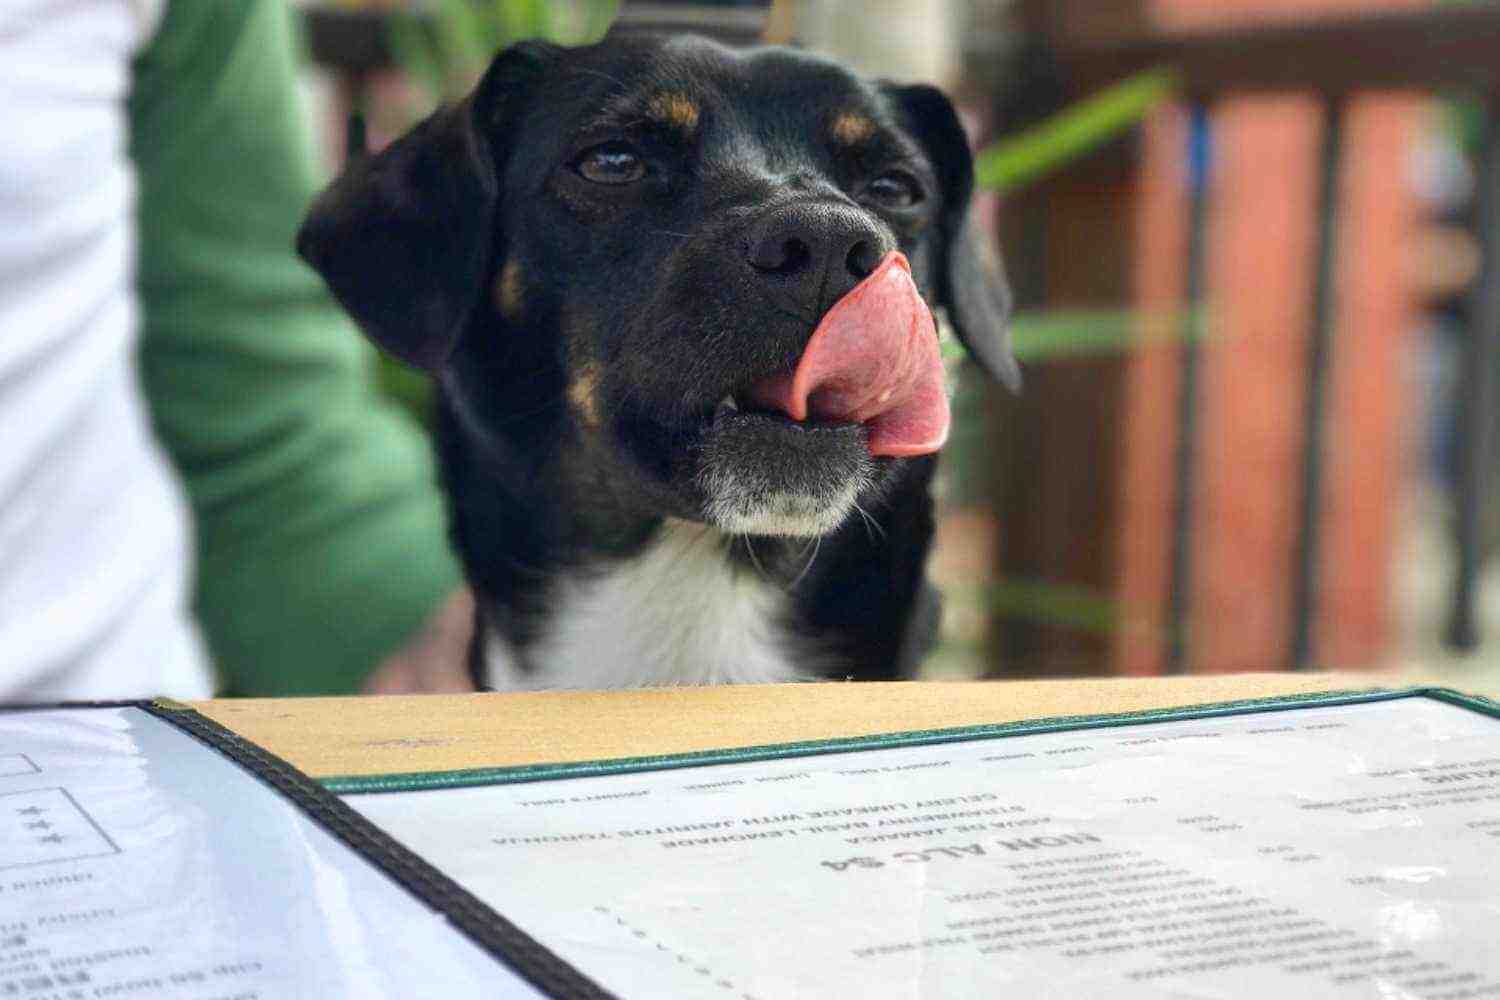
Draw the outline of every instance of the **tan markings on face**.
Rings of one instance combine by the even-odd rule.
[[[648,114],[654,119],[689,134],[696,130],[700,117],[700,109],[697,103],[682,94],[665,93],[652,96],[647,108]]]
[[[513,321],[519,319],[521,314],[524,284],[521,266],[516,260],[510,260],[503,266],[495,288],[496,303],[502,316]]]
[[[844,145],[855,145],[868,139],[875,131],[876,125],[870,118],[857,112],[843,112],[835,117],[830,126],[830,132],[834,139]]]
[[[598,397],[602,372],[600,365],[596,362],[590,361],[583,364],[577,369],[567,391],[569,402],[583,424],[588,427],[598,427],[603,421]]]

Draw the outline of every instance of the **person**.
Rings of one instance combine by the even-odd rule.
[[[298,90],[292,16],[281,0],[72,0],[8,0],[0,11],[0,441],[0,701],[337,693],[359,690],[464,690],[469,601],[445,538],[445,519],[425,435],[375,389],[368,348],[293,251],[293,234],[320,179]]]

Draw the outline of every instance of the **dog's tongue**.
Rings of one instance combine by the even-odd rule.
[[[784,413],[793,420],[866,424],[869,452],[874,456],[915,456],[937,451],[947,439],[950,418],[937,335],[930,311],[914,285],[906,257],[893,250],[870,275],[838,301],[820,321],[793,373],[762,379],[750,387],[748,396],[755,405]]]

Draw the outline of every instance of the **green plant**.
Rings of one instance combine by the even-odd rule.
[[[538,38],[569,45],[587,44],[602,37],[615,15],[619,0],[438,0],[419,11],[402,10],[390,22],[389,42],[396,59],[406,73],[425,90],[433,102],[461,98],[484,71],[495,52],[522,39]]]
[[[1175,94],[1179,86],[1176,73],[1166,68],[1141,72],[1063,110],[1044,121],[1016,135],[1002,139],[977,154],[975,168],[979,187],[996,192],[1012,191],[1040,179],[1085,156],[1139,124],[1150,111]]]

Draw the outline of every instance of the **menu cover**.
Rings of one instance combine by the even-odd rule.
[[[159,703],[0,712],[0,997],[600,996],[693,998],[1058,996],[1071,998],[1324,996],[1449,1000],[1500,995],[1500,706],[1449,691],[1428,689],[1312,696],[609,761],[314,781],[185,707]]]
[[[514,998],[607,995],[492,911],[377,830],[304,775],[185,707],[164,702],[0,710],[0,998],[87,1000],[104,997],[149,1000],[328,1000],[347,998]]]

